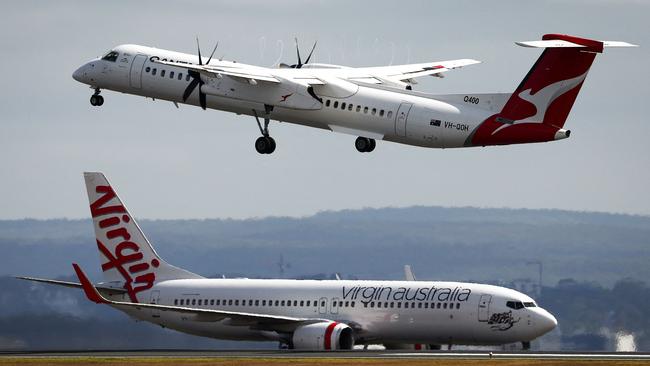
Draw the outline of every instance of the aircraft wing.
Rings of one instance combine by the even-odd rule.
[[[102,296],[98,290],[90,281],[85,274],[77,264],[72,264],[80,281],[80,285],[84,291],[88,299],[96,303],[103,304],[107,304],[119,308],[147,309],[156,310],[162,312],[173,312],[187,315],[188,319],[201,322],[211,322],[224,321],[233,326],[250,326],[256,329],[282,331],[292,331],[300,326],[314,323],[327,322],[330,320],[317,318],[303,318],[253,313],[238,312],[167,305],[125,302],[109,300]]]
[[[459,59],[446,61],[411,64],[388,66],[347,69],[342,69],[350,75],[344,78],[356,81],[379,84],[385,79],[394,82],[402,82],[407,81],[412,82],[414,78],[430,75],[435,76],[442,76],[440,74],[447,71],[474,64],[480,63],[480,61],[469,59]]]
[[[218,77],[227,76],[237,80],[255,84],[259,81],[274,83],[280,83],[281,80],[260,68],[251,69],[245,68],[238,68],[220,67],[209,65],[197,65],[170,61],[154,60],[155,63],[183,68],[187,70],[194,71],[210,77]]]

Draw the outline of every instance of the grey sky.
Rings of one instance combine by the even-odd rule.
[[[0,167],[0,219],[89,216],[82,176],[84,170],[104,170],[136,216],[151,218],[243,217],[277,215],[307,215],[323,210],[368,207],[422,205],[554,208],[650,214],[650,126],[648,119],[650,34],[647,21],[650,1],[518,1],[478,2],[226,1],[15,1],[4,3],[0,18],[3,82],[0,91]],[[539,39],[543,33],[566,33],[599,39],[630,41],[643,46],[636,49],[610,49],[598,56],[566,125],[574,132],[570,139],[554,143],[454,150],[434,150],[380,142],[372,154],[359,154],[353,147],[354,137],[292,125],[273,123],[270,129],[279,146],[272,156],[259,156],[252,147],[258,132],[253,118],[186,106],[176,109],[172,104],[106,91],[104,107],[94,108],[87,102],[92,90],[70,78],[78,65],[120,43],[134,43],[195,53],[194,36],[200,36],[205,54],[219,41],[217,55],[251,64],[271,65],[279,58],[279,40],[284,44],[283,62],[294,63],[293,36],[299,36],[305,54],[317,38],[316,60],[354,66],[474,58],[484,63],[448,73],[446,79],[428,78],[416,88],[431,93],[512,92],[539,55],[539,50],[516,47],[514,41]]]

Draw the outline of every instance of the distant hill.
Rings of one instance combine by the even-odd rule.
[[[418,278],[487,281],[537,278],[537,267],[525,264],[533,259],[543,261],[545,285],[551,285],[563,278],[596,282],[610,286],[619,279],[629,277],[647,281],[650,275],[650,217],[613,214],[549,210],[412,207],[353,210],[320,213],[306,218],[286,218],[278,217],[243,220],[140,220],[140,224],[161,255],[172,263],[207,276],[226,274],[253,277],[279,277],[278,263],[281,254],[290,265],[285,267],[285,277],[322,273],[329,274],[339,271],[343,277],[401,279],[403,264],[412,264]],[[76,260],[99,279],[98,255],[94,243],[94,234],[89,220],[28,220],[0,221],[0,275],[27,274],[41,276],[68,275],[72,273],[70,263]]]

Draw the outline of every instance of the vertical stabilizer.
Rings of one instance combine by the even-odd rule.
[[[138,302],[138,293],[149,289],[157,282],[162,280],[200,278],[202,277],[188,271],[172,266],[160,258],[144,235],[133,216],[129,213],[127,209],[103,174],[98,172],[86,172],[84,175],[90,206],[103,275],[105,280],[113,285],[122,286],[126,289],[132,302]]]

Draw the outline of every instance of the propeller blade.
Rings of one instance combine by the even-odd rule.
[[[197,35],[196,39],[198,52],[199,64],[200,65],[202,65],[202,60],[200,47],[199,43],[199,39]]]
[[[193,74],[190,74],[193,78],[185,90],[182,97],[183,101],[185,102],[193,92],[197,85],[199,85],[201,81],[200,78]]]
[[[317,44],[317,41],[316,41],[313,46],[304,64],[308,64],[311,57],[314,51]]]
[[[206,100],[206,94],[202,92],[200,88],[204,83],[201,81],[199,84],[199,99],[200,105],[203,110],[206,110],[207,103]]]
[[[206,65],[209,64],[217,48],[218,48],[219,42],[217,42],[206,64]]]
[[[298,41],[297,36],[295,39],[296,48],[298,63],[296,66],[296,68],[300,68],[302,67],[302,63],[299,50]]]

